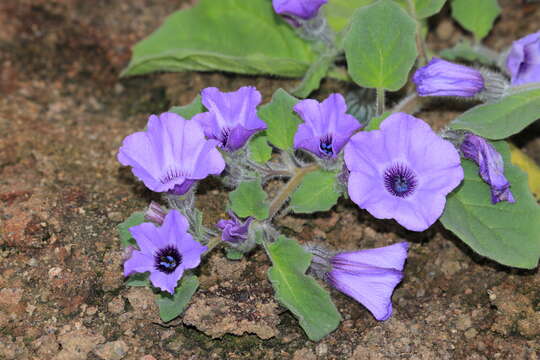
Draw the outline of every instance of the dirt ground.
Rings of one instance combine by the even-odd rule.
[[[184,316],[168,324],[160,323],[150,290],[123,286],[122,253],[115,228],[125,217],[160,197],[146,190],[115,158],[123,137],[144,127],[149,114],[190,102],[202,88],[213,85],[229,91],[248,84],[258,86],[267,101],[277,87],[292,87],[297,81],[214,73],[159,74],[118,80],[118,74],[130,58],[130,46],[154,30],[171,11],[190,5],[188,0],[1,0],[0,5],[0,359],[127,359],[301,359],[537,359],[540,354],[540,276],[538,272],[509,269],[477,256],[438,223],[424,234],[411,233],[388,221],[378,221],[348,201],[342,201],[328,214],[291,217],[281,223],[286,232],[302,241],[315,241],[346,250],[387,245],[403,239],[412,243],[405,278],[394,294],[394,316],[386,322],[378,322],[360,305],[335,291],[331,291],[344,320],[336,331],[319,343],[309,342],[294,318],[272,299],[272,288],[265,278],[269,262],[260,250],[241,262],[228,262],[219,251],[204,262],[201,268],[201,287]],[[486,44],[500,50],[515,39],[537,30],[540,23],[540,3],[523,6],[519,0],[500,0],[504,11]],[[447,11],[429,22],[433,30],[428,39],[431,48],[440,49],[465,37],[465,32],[449,19]],[[210,225],[224,215],[224,192],[215,181],[207,181],[198,199]],[[540,162],[540,133],[538,123],[513,141]],[[458,113],[438,105],[418,115],[439,128]],[[317,96],[322,97],[332,91],[346,91],[347,85],[328,80]]]

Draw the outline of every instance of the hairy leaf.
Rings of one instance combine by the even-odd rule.
[[[301,121],[297,115],[293,111],[293,107],[299,100],[292,96],[282,89],[278,89],[273,95],[271,102],[261,107],[258,112],[259,117],[266,122],[268,127],[266,133],[270,142],[275,146],[283,150],[289,149],[293,147],[294,136]]]
[[[169,111],[177,114],[181,116],[187,120],[190,120],[194,115],[207,111],[202,104],[200,95],[197,96],[190,104],[182,106],[175,106],[170,108]]]
[[[472,32],[477,40],[481,40],[488,34],[492,27],[495,20],[501,12],[501,8],[498,4],[497,0],[452,0],[452,16],[466,29]]]
[[[268,139],[264,132],[261,132],[253,136],[248,145],[249,153],[250,158],[254,161],[260,163],[266,163],[271,158],[272,150],[271,146],[268,143]]]
[[[129,216],[126,220],[118,225],[117,228],[122,246],[125,247],[132,246],[136,246],[136,241],[132,237],[131,233],[129,232],[129,228],[140,224],[144,222],[144,212],[135,212]]]
[[[290,204],[291,209],[296,213],[311,213],[319,211],[326,211],[336,204],[340,194],[336,189],[336,179],[337,173],[319,170],[306,175],[298,188],[291,197]]]
[[[197,277],[193,275],[184,275],[179,286],[175,290],[174,296],[166,292],[160,292],[156,297],[156,302],[159,308],[160,319],[164,322],[168,322],[174,319],[183,313],[191,298],[196,291],[199,285],[199,282]]]
[[[259,220],[266,219],[269,215],[269,208],[266,199],[267,195],[262,188],[260,181],[254,180],[255,181],[243,182],[233,192],[229,193],[229,198],[233,212],[240,217],[244,218],[250,216],[252,216]]]

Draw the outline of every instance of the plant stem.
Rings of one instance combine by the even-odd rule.
[[[270,204],[269,215],[270,219],[274,217],[276,213],[280,210],[283,205],[288,199],[292,193],[300,184],[305,175],[320,168],[317,164],[312,164],[305,167],[299,168],[280,191]]]
[[[409,14],[415,19],[416,27],[416,44],[419,55],[418,66],[422,66],[426,65],[428,61],[426,45],[422,36],[422,28],[421,23],[416,17],[416,11],[415,4],[413,0],[408,0]]]
[[[384,113],[385,109],[385,90],[382,88],[377,88],[376,91],[376,106],[377,116],[381,116]]]
[[[222,243],[221,238],[218,236],[211,238],[207,245],[207,249],[204,253],[203,256],[205,256],[208,254],[215,248]]]

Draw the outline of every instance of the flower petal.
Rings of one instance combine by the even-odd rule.
[[[169,292],[170,294],[174,294],[176,286],[178,285],[178,282],[182,276],[184,271],[183,267],[179,266],[175,271],[170,274],[167,274],[160,271],[154,271],[151,273],[149,278],[153,286],[165,291]]]
[[[150,255],[137,250],[134,250],[131,255],[129,259],[124,262],[124,276],[128,276],[134,273],[141,273],[148,272],[154,270],[154,258]]]
[[[141,251],[146,254],[153,256],[158,250],[166,246],[166,238],[162,236],[159,230],[155,225],[151,223],[146,222],[135,226],[128,229],[136,241]]]
[[[337,267],[341,270],[354,271],[356,266],[363,264],[383,268],[399,270],[403,270],[404,264],[407,257],[408,244],[406,241],[391,245],[372,249],[368,249],[356,251],[339,253],[332,258],[332,262]]]

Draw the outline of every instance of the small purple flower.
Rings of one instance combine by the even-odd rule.
[[[267,128],[266,124],[258,117],[256,107],[261,103],[261,95],[253,86],[245,86],[233,92],[222,92],[214,87],[205,88],[201,93],[203,105],[210,111],[195,115],[192,119],[201,125],[207,138],[217,140],[221,148],[229,152],[234,151],[244,146],[251,135]]]
[[[437,58],[433,58],[427,65],[418,69],[413,77],[413,81],[416,85],[419,96],[447,96],[470,97],[474,96],[479,93],[484,89],[484,80],[482,75],[478,70],[465,66],[453,63]]]
[[[218,222],[216,226],[222,231],[222,240],[231,244],[240,244],[244,242],[248,239],[248,233],[249,227],[254,218],[249,216],[243,223],[233,212],[227,212],[231,218],[230,220],[226,220],[222,219]]]
[[[197,180],[203,179],[210,174],[220,174],[225,166],[225,162],[216,147],[218,143],[214,140],[206,140],[202,130],[198,124],[193,121],[187,121],[177,114],[166,112],[158,116],[154,115],[150,116],[147,131],[134,133],[125,138],[118,154],[119,162],[127,166],[132,166],[132,171],[134,175],[144,182],[147,188],[156,192],[168,192],[180,195],[186,193]]]
[[[306,150],[321,158],[335,158],[349,139],[353,133],[362,127],[353,115],[346,114],[347,106],[342,95],[336,93],[331,95],[321,103],[311,99],[302,100],[294,106],[294,111],[299,114],[305,123],[300,124],[294,138],[294,145],[295,149],[301,148]]]
[[[188,231],[189,225],[187,219],[177,210],[171,210],[166,216],[162,226],[158,227],[151,223],[143,223],[129,229],[140,250],[134,250],[129,258],[124,264],[124,276],[128,276],[134,273],[150,272],[150,280],[154,286],[173,294],[177,285],[185,270],[194,268],[199,265],[201,256],[208,248],[195,241]]]
[[[504,163],[502,157],[491,144],[481,137],[471,134],[467,134],[460,148],[465,157],[475,162],[479,167],[479,173],[481,177],[491,188],[491,200],[494,205],[501,201],[516,202],[510,189],[510,184],[504,175]]]
[[[292,16],[300,18],[306,20],[310,19],[316,16],[321,6],[327,3],[328,0],[272,0],[274,11],[278,14],[286,16]]]
[[[534,82],[540,82],[540,31],[526,36],[514,42],[512,46],[506,61],[507,68],[511,75],[511,81],[512,85],[519,85]]]
[[[160,206],[157,202],[153,201],[152,200],[146,211],[144,215],[145,220],[151,221],[152,222],[158,225],[162,225],[165,217],[167,213],[167,211]]]
[[[442,214],[446,200],[446,195],[459,185],[463,178],[463,170],[460,163],[460,156],[452,144],[436,135],[426,122],[404,113],[395,113],[382,122],[379,130],[356,133],[345,147],[345,163],[351,172],[348,181],[348,192],[350,197],[360,208],[365,209],[378,219],[392,218],[407,229],[415,231],[423,231],[433,224]]]

